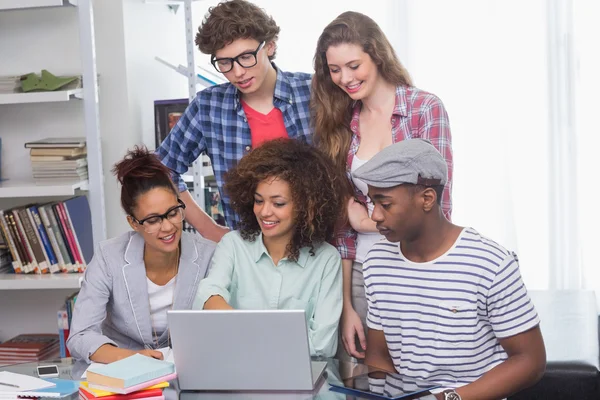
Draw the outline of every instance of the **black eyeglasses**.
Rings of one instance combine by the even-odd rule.
[[[246,52],[232,58],[215,58],[214,55],[211,58],[211,62],[214,67],[218,72],[222,73],[226,73],[232,70],[235,62],[237,62],[241,67],[246,68],[251,68],[257,64],[257,53],[265,46],[265,41],[262,41],[254,52]]]
[[[146,232],[151,234],[159,231],[165,219],[168,219],[170,223],[174,224],[178,224],[182,222],[185,216],[184,211],[186,207],[184,203],[181,199],[177,199],[179,205],[171,208],[168,211],[161,215],[155,215],[145,218],[141,220],[137,220],[133,215],[130,215],[133,221],[142,226]]]

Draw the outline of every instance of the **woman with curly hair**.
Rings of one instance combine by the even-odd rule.
[[[343,202],[340,186],[345,177],[336,173],[332,163],[315,148],[294,140],[275,140],[264,144],[247,155],[226,176],[225,189],[231,198],[233,208],[240,217],[239,230],[226,234],[217,246],[208,277],[200,283],[194,307],[208,309],[303,309],[306,313],[311,356],[330,356],[335,355],[338,339],[338,326],[342,304],[341,258],[337,250],[330,244]]]
[[[367,196],[367,185],[359,179],[353,178],[351,174],[380,151],[396,142],[414,138],[428,139],[443,156],[448,165],[448,181],[441,197],[443,213],[449,220],[451,215],[452,159],[451,132],[447,113],[441,101],[437,96],[414,87],[408,73],[398,59],[390,43],[376,22],[366,15],[355,12],[346,12],[341,14],[325,28],[318,40],[314,61],[315,73],[313,77],[311,107],[317,146],[331,158],[339,171],[347,174],[349,182],[347,193],[350,200],[347,206],[349,226],[337,233],[336,243],[343,259],[344,301],[342,319],[342,341],[345,351],[340,352],[339,357],[364,358],[367,307],[362,270],[362,266],[372,245],[383,238],[370,218],[374,206]]]

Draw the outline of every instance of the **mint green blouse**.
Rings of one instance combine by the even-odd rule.
[[[208,276],[200,282],[194,305],[195,309],[202,309],[206,301],[213,295],[221,295],[234,309],[304,309],[306,314],[311,356],[333,357],[336,353],[338,338],[338,326],[342,308],[342,283],[341,258],[337,250],[331,244],[323,243],[314,250],[315,255],[311,256],[308,248],[301,248],[297,263],[284,258],[275,266],[263,243],[261,234],[252,242],[243,240],[237,230],[224,235],[215,251]]]

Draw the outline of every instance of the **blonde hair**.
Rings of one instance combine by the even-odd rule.
[[[325,28],[318,40],[314,61],[315,73],[312,80],[311,113],[316,145],[332,159],[338,169],[345,172],[348,152],[352,136],[350,128],[353,100],[332,81],[326,57],[326,53],[330,46],[336,46],[344,43],[355,44],[361,47],[364,52],[368,54],[377,66],[379,73],[385,81],[395,85],[412,86],[412,81],[407,71],[401,64],[392,46],[376,22],[366,15],[356,12],[349,11],[341,14]]]

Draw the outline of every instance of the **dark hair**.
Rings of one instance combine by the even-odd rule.
[[[442,196],[444,188],[444,186],[442,185],[428,186],[417,184],[410,184],[411,194],[411,196],[413,196],[420,192],[421,192],[427,189],[427,188],[431,188],[435,191],[436,195],[436,201],[438,205],[441,205]]]
[[[364,52],[368,54],[376,66],[381,77],[387,82],[397,86],[412,86],[412,81],[407,71],[401,64],[392,46],[381,29],[373,19],[361,13],[349,11],[341,14],[326,27],[318,39],[314,60],[315,73],[312,80],[311,112],[315,135],[315,142],[334,162],[337,168],[342,171],[346,171],[347,156],[352,136],[350,128],[353,100],[332,81],[326,57],[326,53],[330,46],[335,46],[346,43],[358,45]]]
[[[171,171],[164,165],[160,161],[156,155],[148,150],[145,146],[135,146],[132,150],[128,150],[124,158],[113,166],[112,172],[116,175],[117,179],[121,185],[121,205],[126,214],[133,215],[133,210],[137,205],[137,200],[139,196],[155,188],[164,188],[171,191],[174,195],[178,196],[178,192],[171,178]]]
[[[244,0],[223,1],[216,6],[210,8],[198,30],[195,41],[201,53],[213,55],[219,50],[238,39],[252,38],[260,42],[264,41],[268,43],[277,40],[280,29],[272,17],[268,15],[265,11],[254,4]],[[274,60],[275,50],[269,59]]]
[[[301,247],[310,247],[311,254],[314,255],[314,245],[332,239],[336,223],[341,212],[344,207],[341,182],[347,178],[337,173],[329,158],[312,146],[293,139],[280,139],[267,142],[252,151],[241,159],[238,165],[226,174],[224,188],[230,197],[232,207],[240,218],[238,229],[245,240],[254,241],[261,230],[253,210],[255,192],[259,183],[268,178],[280,178],[289,184],[294,207],[295,229],[292,240],[287,247],[290,259],[297,260]]]

